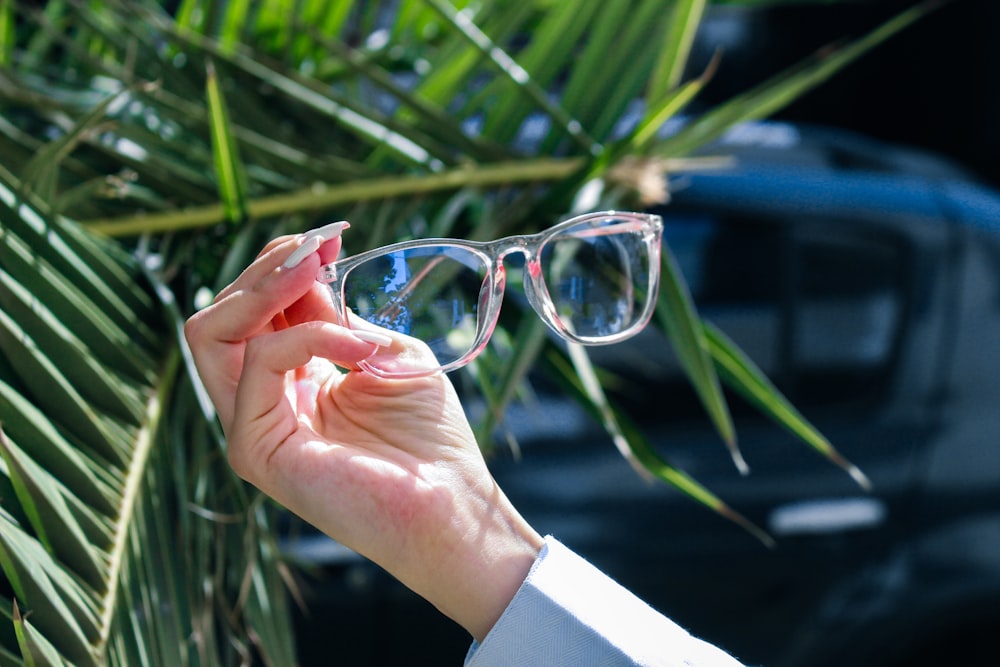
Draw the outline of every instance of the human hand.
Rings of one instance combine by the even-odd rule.
[[[217,410],[228,441],[228,460],[237,474],[344,545],[372,559],[482,640],[521,585],[543,542],[515,510],[490,475],[451,383],[444,374],[404,380],[386,380],[348,369],[378,350],[420,355],[419,344],[403,336],[354,331],[339,325],[325,286],[314,281],[320,265],[333,260],[340,250],[339,229],[330,225],[318,234],[277,238],[215,301],[188,321],[185,331],[198,371]]]

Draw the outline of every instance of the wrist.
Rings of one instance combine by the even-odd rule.
[[[434,582],[424,597],[431,601],[438,609],[461,625],[478,641],[482,641],[506,609],[527,577],[544,544],[544,539],[520,515],[499,489],[495,488],[487,513],[487,519],[476,524],[474,528],[462,536],[435,570]]]
[[[544,544],[543,537],[525,524],[525,530],[516,532],[499,539],[489,548],[485,548],[481,555],[481,562],[476,569],[475,575],[468,583],[475,597],[460,615],[452,615],[454,619],[465,627],[477,641],[482,642],[510,604],[528,576],[537,559]]]

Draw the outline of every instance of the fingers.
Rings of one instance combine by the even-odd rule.
[[[231,285],[221,292],[216,302],[240,296],[237,304],[230,304],[230,309],[236,309],[236,314],[229,313],[227,319],[236,329],[229,335],[233,338],[251,335],[238,327],[253,329],[263,326],[265,322],[272,322],[275,328],[283,328],[288,325],[318,319],[335,322],[339,319],[331,308],[328,288],[314,281],[320,264],[335,260],[341,248],[340,233],[350,225],[341,220],[296,237],[286,238],[267,251],[256,261]],[[290,291],[274,293],[270,290],[285,281]],[[268,297],[277,297],[278,303],[271,302]],[[256,296],[263,296],[264,301],[260,303]],[[245,297],[250,303],[243,303]]]
[[[300,237],[287,237],[276,241],[231,284],[220,292],[213,304],[191,318],[186,328],[188,339],[194,349],[196,343],[207,343],[213,341],[234,342],[244,340],[269,328],[276,316],[309,294],[315,282],[315,276],[322,254],[328,256],[339,251],[339,238],[330,239],[317,247],[315,238],[307,234]],[[303,248],[312,249],[311,253],[298,257],[296,266],[289,267],[284,266],[288,259]],[[316,290],[320,303],[306,309],[310,315],[326,307],[321,290]]]
[[[306,258],[319,250],[328,241],[339,238],[343,231],[351,225],[346,221],[338,221],[310,231],[303,235],[301,239],[301,245],[287,257],[283,264],[283,268],[290,269],[296,267]],[[336,253],[331,253],[334,258]]]
[[[297,268],[306,260],[315,254],[321,263],[333,261],[339,253],[341,247],[340,234],[350,226],[346,221],[338,221],[299,235],[278,237],[267,244],[254,262],[231,284],[219,292],[216,297],[217,301],[249,284],[255,284],[280,267],[289,270]]]
[[[352,367],[375,351],[377,345],[360,339],[343,327],[325,322],[310,322],[254,338],[248,342],[244,355],[242,372],[236,392],[232,422],[229,429],[230,463],[236,472],[250,481],[258,481],[263,473],[262,467],[276,448],[286,441],[303,425],[309,426],[316,415],[318,392],[330,389],[324,386],[334,370],[331,366],[327,375],[317,375],[311,361],[315,358],[329,360],[343,367]]]
[[[234,395],[242,370],[244,348],[247,340],[274,330],[273,322],[287,305],[293,303],[312,288],[314,282],[305,266],[289,271],[273,270],[255,283],[251,284],[244,280],[243,288],[232,291],[188,320],[184,331],[201,378],[225,426],[232,416]]]
[[[213,340],[232,342],[244,340],[269,329],[276,316],[308,293],[314,282],[306,267],[290,270],[276,269],[255,282],[243,281],[241,288],[231,291],[212,305],[194,316],[190,322],[196,327],[202,319],[211,322],[210,333]]]
[[[339,232],[347,225],[342,223],[317,230],[322,240],[318,250],[312,242],[312,253],[300,252],[296,266],[289,268],[283,266],[293,254],[311,238],[309,234],[275,239],[247,269],[230,285],[220,292],[213,304],[190,318],[185,326],[185,334],[201,377],[225,425],[231,419],[235,392],[243,364],[243,349],[246,341],[255,336],[311,319],[335,320],[323,285],[314,281],[321,261],[333,261],[340,248]],[[296,314],[286,319],[284,311],[289,309]]]

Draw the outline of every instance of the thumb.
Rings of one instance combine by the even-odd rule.
[[[374,352],[377,346],[355,337],[349,329],[327,322],[313,321],[254,337],[248,341],[244,356],[242,373],[237,387],[232,423],[228,425],[229,461],[236,473],[251,482],[259,479],[267,462],[277,448],[298,430],[303,421],[308,422],[316,408],[315,395],[329,378],[310,375],[307,366],[313,358],[327,359],[341,366],[351,367]],[[304,405],[299,396],[312,397],[312,405]],[[290,375],[291,371],[297,371],[297,378]],[[312,383],[312,387],[295,386]]]

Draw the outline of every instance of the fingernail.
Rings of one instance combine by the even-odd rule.
[[[300,246],[294,250],[292,254],[287,258],[283,264],[283,268],[288,269],[296,267],[305,259],[319,249],[323,242],[320,238],[316,237],[309,238],[305,238]]]
[[[357,338],[365,342],[373,343],[383,347],[390,346],[393,341],[392,337],[386,334],[373,331],[363,330],[351,330],[351,333]]]
[[[316,252],[322,244],[341,235],[344,229],[350,226],[347,221],[338,221],[310,231],[302,235],[302,243],[286,260],[283,264],[283,268],[290,269],[296,267],[307,257]]]
[[[350,223],[346,221],[338,221],[310,231],[305,234],[306,238],[320,238],[323,242],[339,237],[344,230],[350,226]]]

